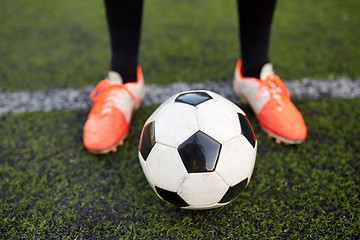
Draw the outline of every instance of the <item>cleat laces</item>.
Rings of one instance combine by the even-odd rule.
[[[282,111],[283,109],[284,100],[290,98],[290,95],[288,90],[285,85],[281,80],[280,77],[273,73],[270,73],[265,79],[261,79],[257,94],[256,95],[256,99],[258,99],[263,91],[264,90],[268,92],[271,99],[273,99],[277,106],[277,111]]]
[[[90,95],[91,102],[92,101],[98,104],[94,104],[94,113],[98,114],[99,113],[103,115],[107,115],[106,114],[111,112],[111,107],[116,106],[118,103],[119,99],[124,93],[128,93],[133,99],[136,103],[141,103],[141,100],[136,97],[126,86],[126,84],[120,83],[111,84],[108,80],[104,79],[98,83],[92,91]]]

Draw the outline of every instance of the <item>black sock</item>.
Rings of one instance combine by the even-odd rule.
[[[105,0],[105,5],[111,45],[111,70],[118,72],[123,79],[123,83],[130,82],[135,82],[137,79],[138,51],[139,46],[143,4],[143,0],[131,0],[127,1],[109,0]]]
[[[238,0],[239,23],[240,31],[239,29],[241,46],[242,64],[242,70],[243,76],[259,78],[260,72],[263,65],[269,62],[269,51],[270,33],[273,14],[277,0]]]

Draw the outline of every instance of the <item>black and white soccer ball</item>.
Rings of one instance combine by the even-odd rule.
[[[160,198],[176,206],[187,209],[206,209],[219,207],[228,204],[242,191],[246,188],[250,180],[256,159],[257,143],[255,135],[246,114],[236,105],[214,92],[202,90],[180,92],[169,98],[155,110],[145,123],[141,134],[138,155],[144,173],[152,188]]]

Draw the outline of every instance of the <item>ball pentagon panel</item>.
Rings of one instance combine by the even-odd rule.
[[[182,161],[188,173],[210,172],[215,170],[215,169],[220,152],[221,148],[221,144],[214,139],[209,136],[201,131],[198,131],[195,133],[182,143],[179,145],[178,150]]]
[[[201,91],[199,90],[197,91],[192,91],[181,93],[175,100],[175,102],[179,102],[191,105],[195,107],[202,103],[211,99],[213,98],[205,91]]]
[[[226,203],[230,202],[236,198],[246,187],[248,183],[248,179],[246,178],[239,183],[233,186],[230,186],[230,187],[222,198],[219,202],[220,203]]]
[[[238,113],[238,115],[241,127],[241,132],[253,147],[255,148],[256,139],[255,134],[250,123],[248,119],[245,115]]]
[[[184,201],[177,193],[178,192],[169,191],[156,186],[155,189],[155,191],[160,197],[161,198],[167,202],[179,207],[187,207],[190,205]]]
[[[146,125],[143,128],[140,139],[139,146],[139,152],[142,156],[145,161],[146,161],[149,154],[151,150],[155,144],[155,123],[153,122],[151,122]]]

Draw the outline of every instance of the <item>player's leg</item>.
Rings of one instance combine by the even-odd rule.
[[[246,76],[259,78],[260,71],[264,64],[269,62],[270,31],[271,29],[272,19],[275,7],[276,0],[238,0],[239,23],[240,29],[239,31],[240,35],[243,75]]]
[[[278,76],[274,74],[272,66],[269,62],[269,54],[270,32],[273,14],[275,8],[276,0],[238,0],[239,19],[241,50],[242,60],[238,61],[235,71],[234,82],[234,87],[237,94],[249,103],[256,115],[262,129],[271,137],[275,138],[277,143],[283,142],[290,144],[295,144],[303,142],[307,134],[307,130],[303,118],[301,114],[291,101],[289,93],[286,87]]]
[[[141,69],[138,65],[138,50],[140,38],[140,33],[142,13],[142,0],[121,1],[111,0],[105,0],[106,11],[111,43],[111,66],[108,78],[103,80],[98,83],[90,95],[91,99],[94,103],[89,114],[83,130],[83,142],[86,149],[92,153],[106,153],[112,151],[116,151],[118,146],[122,145],[128,133],[133,111],[139,107],[144,96],[144,83]]]
[[[113,0],[105,0],[106,15],[109,29],[111,46],[111,70],[117,72],[122,76],[123,82],[132,82],[136,81],[136,71],[138,63],[138,50],[140,41],[141,27],[143,3],[143,0],[133,0],[129,1]]]

